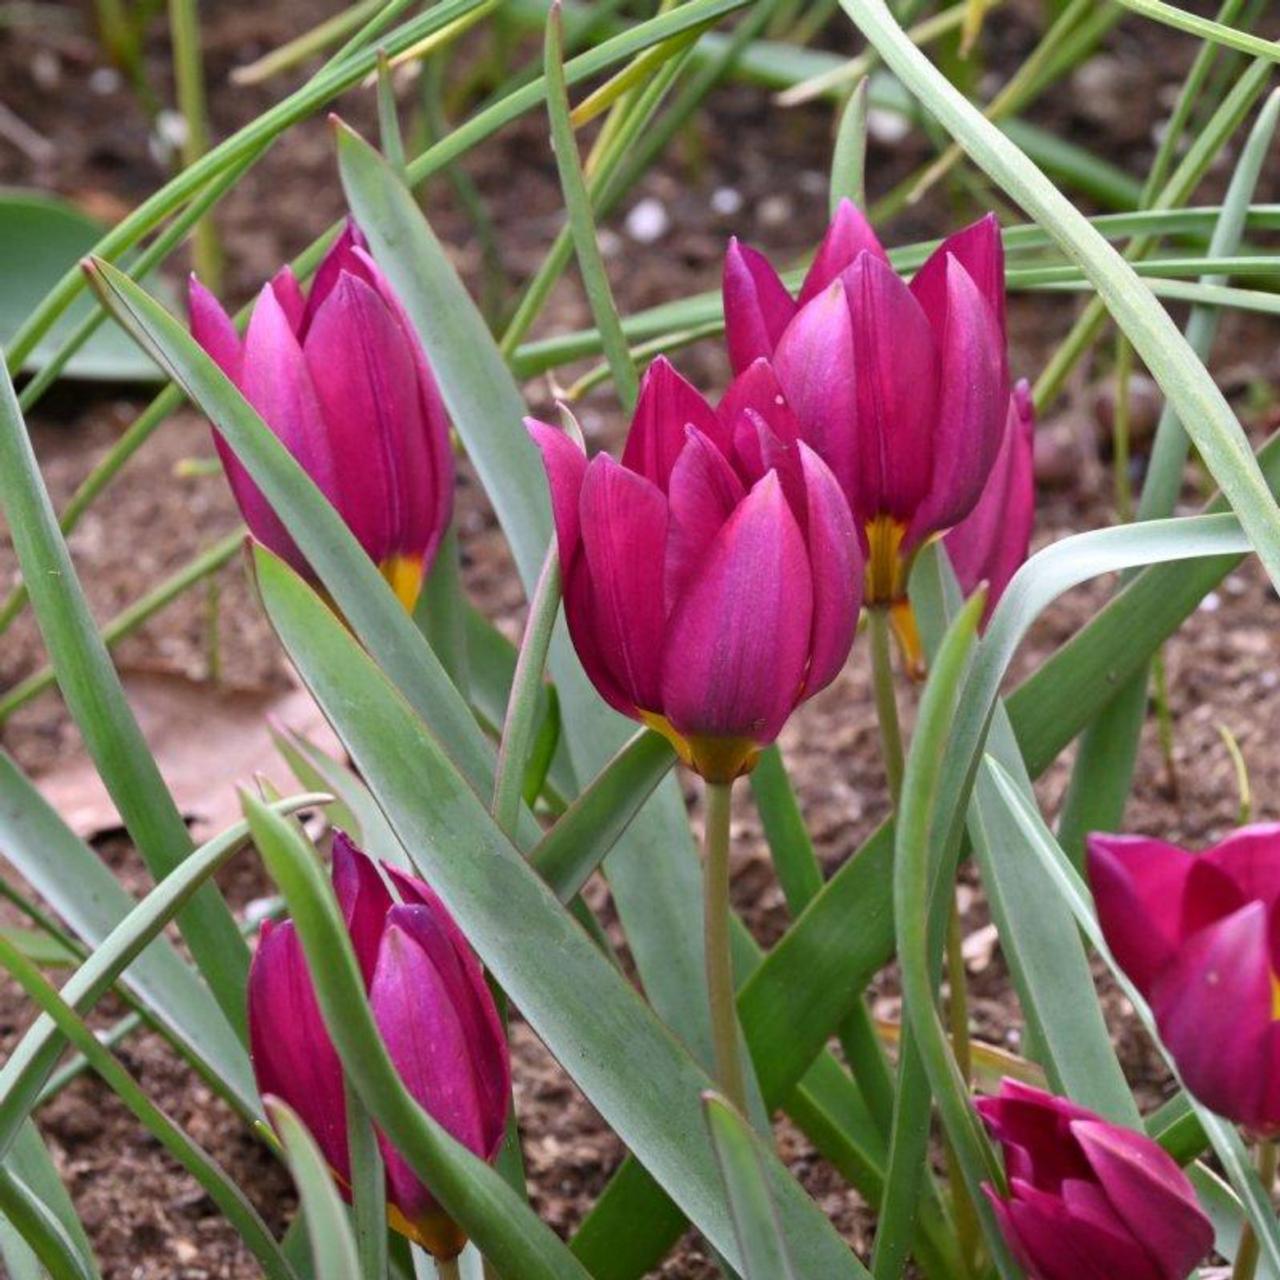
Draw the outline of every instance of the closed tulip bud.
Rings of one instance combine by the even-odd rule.
[[[977,1101],[976,1106],[990,1132],[1002,1145],[1009,1186],[1008,1198],[1000,1198],[991,1187],[985,1188],[1008,1245],[1033,1280],[1183,1280],[1214,1243],[1213,1226],[1198,1205],[1191,1184],[1173,1159],[1147,1136],[1113,1124],[1073,1102],[1006,1079],[998,1096]]]
[[[462,934],[436,895],[423,882],[383,865],[400,900],[396,902],[376,866],[341,833],[334,840],[333,885],[369,996],[373,1015],[391,1058],[410,1094],[451,1136],[487,1162],[495,1160],[505,1135],[510,1095],[509,1053],[499,1017],[479,964]],[[350,1174],[343,1071],[325,1026],[293,923],[264,926],[248,983],[250,1046],[259,1092],[281,1098],[297,1113],[318,1144],[345,1195],[349,1193]],[[442,1260],[457,1256],[466,1239],[386,1136],[377,1134],[385,1167],[389,1224]]]
[[[320,264],[307,297],[287,266],[259,293],[243,342],[218,302],[193,275],[188,292],[193,336],[233,382],[330,501],[409,609],[451,517],[454,473],[448,422],[441,396],[416,332],[354,223],[349,222]],[[310,577],[312,573],[282,522],[228,446],[215,431],[215,442],[241,511],[254,537]]]
[[[963,591],[970,595],[982,581],[988,584],[985,623],[1015,572],[1027,558],[1034,521],[1035,492],[1033,450],[1034,446],[1035,414],[1028,383],[1020,380],[1011,395],[1003,438],[990,474],[977,504],[967,517],[945,535],[945,545]]]
[[[1208,1107],[1261,1137],[1280,1137],[1280,824],[1260,824],[1240,829],[1199,855],[1151,838],[1095,834],[1088,839],[1088,868],[1100,922],[1115,959],[1151,1005],[1161,1037],[1187,1089]]]
[[[828,466],[796,436],[797,424],[767,363],[751,364],[716,411],[663,359],[646,374],[620,464],[603,453],[590,461],[562,432],[532,420],[528,425],[543,454],[551,489],[569,630],[584,668],[602,696],[617,710],[665,734],[683,759],[711,782],[727,782],[752,768],[761,748],[774,740],[794,706],[829,683],[844,664],[855,631],[862,575],[861,552],[847,505]]]
[[[728,345],[735,369],[760,356],[770,359],[799,424],[800,437],[828,464],[846,495],[859,533],[866,564],[865,604],[893,610],[893,622],[913,667],[920,664],[919,644],[906,602],[907,583],[916,552],[931,537],[960,523],[974,508],[993,470],[1004,434],[1008,402],[1003,251],[998,224],[991,215],[943,241],[908,285],[897,276],[862,214],[847,201],[841,205],[795,302],[762,256],[732,243],[725,264],[724,299]]]

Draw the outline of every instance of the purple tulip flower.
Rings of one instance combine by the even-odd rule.
[[[442,902],[423,882],[382,864],[400,900],[396,902],[374,863],[340,832],[333,844],[333,885],[365,982],[373,1014],[391,1058],[411,1095],[445,1130],[483,1160],[494,1161],[505,1137],[511,1087],[509,1053],[501,1022],[478,961]],[[265,924],[249,975],[248,1004],[251,1056],[260,1093],[281,1098],[297,1113],[318,1144],[345,1195],[350,1188],[343,1071],[325,1026],[294,924]],[[382,1133],[377,1134],[385,1165],[389,1224],[439,1258],[454,1258],[465,1246],[465,1237]]]
[[[985,624],[1007,585],[1028,554],[1034,522],[1034,447],[1035,413],[1028,383],[1021,379],[1011,394],[1003,438],[985,488],[971,513],[945,535],[944,543],[964,593],[970,595],[983,581],[988,585]]]
[[[907,285],[896,275],[868,222],[852,202],[841,204],[795,301],[765,258],[733,240],[724,267],[724,305],[729,352],[736,372],[760,356],[770,360],[798,421],[801,436],[829,465],[848,499],[866,558],[865,604],[892,609],[895,628],[912,667],[920,667],[919,642],[906,600],[906,587],[915,554],[929,538],[960,523],[974,509],[995,464],[1004,433],[1008,402],[1003,250],[998,223],[991,215],[943,241]]]
[[[409,609],[452,516],[454,469],[446,411],[422,346],[396,295],[374,262],[359,229],[350,220],[318,268],[308,297],[288,267],[283,268],[259,294],[243,342],[220,304],[193,275],[188,288],[192,335],[228,376],[324,493]],[[214,440],[244,518],[255,538],[310,577],[314,577],[282,522],[218,432]]]
[[[1280,1136],[1280,824],[1257,824],[1239,830],[1197,855],[1157,839],[1095,834],[1088,839],[1088,868],[1100,922],[1115,959],[1151,1005],[1162,1038],[1188,1090],[1210,1108],[1262,1138]]]
[[[551,490],[570,633],[589,677],[611,706],[667,735],[683,760],[712,782],[727,782],[751,769],[762,747],[773,741],[796,705],[828,684],[841,669],[853,640],[863,579],[861,550],[847,504],[828,465],[798,437],[798,425],[767,361],[750,364],[715,409],[663,359],[646,373],[621,463],[602,453],[589,461],[562,432],[539,422],[527,424],[543,453]]]
[[[998,1096],[977,1101],[976,1106],[989,1131],[1002,1145],[1009,1188],[1007,1200],[985,1188],[1008,1245],[1033,1280],[1183,1280],[1214,1243],[1213,1226],[1198,1205],[1191,1184],[1173,1159],[1147,1136],[1109,1123],[1096,1114],[1064,1098],[1006,1079]]]

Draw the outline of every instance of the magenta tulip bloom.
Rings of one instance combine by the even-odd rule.
[[[833,680],[847,657],[856,625],[862,576],[862,557],[848,507],[829,468],[797,435],[797,425],[767,362],[755,362],[733,383],[717,411],[664,360],[657,360],[644,379],[621,464],[602,454],[589,461],[561,431],[534,421],[528,424],[543,454],[551,489],[570,634],[589,677],[611,706],[667,735],[684,761],[712,782],[726,782],[751,769],[762,747],[773,741],[794,707]]]
[[[1002,1145],[1009,1188],[1007,1200],[985,1188],[1008,1244],[1033,1280],[1183,1280],[1214,1243],[1213,1226],[1198,1205],[1191,1184],[1173,1159],[1147,1136],[1109,1123],[1096,1114],[1064,1098],[1006,1079],[997,1097],[977,1100],[976,1106],[990,1132]]]
[[[192,333],[326,495],[409,609],[451,517],[454,473],[448,422],[440,393],[416,333],[354,223],[349,222],[318,268],[309,296],[305,296],[288,266],[259,293],[243,342],[217,300],[193,276],[188,287]],[[281,520],[217,432],[214,439],[240,509],[254,537],[310,577],[310,571]]]
[[[1200,855],[1151,838],[1093,834],[1088,841],[1088,868],[1100,922],[1115,959],[1151,1005],[1162,1038],[1188,1090],[1210,1108],[1262,1137],[1280,1134],[1280,823],[1242,828]]]
[[[989,585],[984,623],[988,619],[1008,583],[1027,557],[1034,523],[1034,445],[1035,415],[1028,382],[1021,380],[1010,397],[1004,435],[985,488],[971,513],[945,535],[944,543],[964,593],[971,594],[982,581]]]
[[[391,1058],[413,1098],[456,1139],[487,1162],[495,1160],[505,1135],[511,1088],[509,1054],[500,1019],[479,964],[458,927],[435,894],[419,880],[383,864],[398,897],[396,902],[374,863],[339,832],[333,845],[333,884],[367,988],[372,1011]],[[318,1144],[346,1195],[350,1178],[343,1072],[322,1018],[300,943],[292,922],[264,926],[248,979],[250,1049],[260,1093],[279,1097],[296,1111]],[[441,1258],[457,1256],[466,1239],[390,1143],[378,1134],[385,1166],[389,1225]]]
[[[863,215],[848,201],[841,205],[795,301],[763,256],[732,242],[723,272],[726,332],[732,363],[739,372],[754,358],[769,358],[799,423],[800,435],[832,469],[849,501],[866,559],[866,605],[893,609],[900,639],[915,663],[919,647],[906,603],[906,585],[916,552],[932,536],[958,524],[973,510],[997,460],[1008,408],[1003,251],[998,224],[991,215],[944,241],[907,285],[897,276]]]

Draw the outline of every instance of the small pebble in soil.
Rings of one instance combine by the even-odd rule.
[[[1221,607],[1221,597],[1215,592],[1210,592],[1201,602],[1199,606],[1200,611],[1208,613],[1214,613]]]
[[[645,244],[657,242],[670,229],[671,219],[666,207],[658,200],[650,196],[639,201],[627,214],[625,225],[627,233],[632,239]]]
[[[710,202],[712,210],[717,214],[723,216],[732,216],[740,211],[744,203],[742,194],[733,187],[718,187],[712,194]]]
[[[758,216],[762,224],[769,226],[781,226],[792,220],[794,210],[791,200],[785,195],[775,194],[767,197],[761,201],[758,207]]]
[[[106,96],[114,93],[121,87],[122,81],[120,73],[112,67],[101,67],[94,70],[90,76],[88,82],[90,90],[96,94]]]
[[[882,145],[891,146],[904,140],[911,132],[912,124],[905,116],[878,108],[871,108],[867,115],[867,131],[872,140]]]

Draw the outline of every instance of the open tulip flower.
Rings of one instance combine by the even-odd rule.
[[[1005,330],[1003,250],[998,223],[991,215],[944,240],[907,285],[894,271],[869,224],[852,202],[842,202],[796,299],[792,298],[770,264],[758,253],[732,241],[723,271],[726,334],[733,367],[740,372],[755,358],[769,358],[798,422],[801,437],[828,463],[849,501],[866,557],[866,605],[889,610],[910,666],[920,667],[919,643],[905,597],[913,558],[927,539],[960,523],[974,509],[994,467],[1004,435],[1009,396]]]
[[[1240,829],[1203,853],[1195,854],[1155,839],[1095,834],[1088,841],[1089,873],[1100,922],[1114,957],[1152,1006],[1161,1036],[1188,1090],[1210,1108],[1261,1137],[1280,1136],[1280,824],[1261,824]]]
[[[308,297],[287,266],[259,293],[243,342],[220,304],[193,275],[188,296],[193,334],[329,499],[409,609],[451,517],[454,473],[448,422],[441,396],[418,337],[354,223],[348,223],[319,266]],[[215,441],[238,504],[254,537],[311,577],[310,571],[282,522],[228,446],[215,431]]]
[[[367,988],[372,1011],[391,1058],[413,1098],[457,1140],[486,1161],[494,1161],[504,1140],[510,1096],[510,1062],[502,1025],[479,964],[458,927],[435,894],[424,883],[389,866],[382,866],[401,900],[396,903],[374,863],[343,834],[336,835],[333,850],[333,884]],[[250,973],[248,996],[250,1040],[254,1070],[261,1094],[280,1097],[297,1113],[315,1139],[345,1194],[350,1181],[343,1071],[324,1024],[299,939],[291,922],[264,925]],[[391,1226],[442,1259],[452,1259],[464,1248],[465,1238],[403,1158],[379,1133],[386,1174],[388,1217]]]
[[[1214,1243],[1213,1226],[1198,1205],[1191,1184],[1173,1159],[1147,1136],[1109,1123],[1096,1114],[1064,1098],[1006,1079],[998,1096],[979,1100],[975,1105],[987,1127],[1002,1146],[1009,1187],[1007,1200],[985,1188],[1008,1244],[1032,1280],[1183,1280]]]
[[[985,622],[1011,579],[1027,557],[1034,523],[1034,446],[1035,412],[1028,383],[1021,379],[1010,396],[1004,434],[994,464],[978,502],[968,516],[945,535],[944,543],[962,589],[968,596],[984,581],[988,589]]]
[[[560,430],[531,420],[529,427],[542,451],[551,487],[569,629],[584,668],[602,696],[619,711],[666,734],[682,758],[710,782],[727,782],[749,770],[799,702],[827,685],[841,669],[853,640],[861,591],[862,557],[850,512],[832,471],[811,447],[797,438],[797,424],[766,361],[750,365],[715,410],[664,360],[657,360],[644,379],[621,463],[601,453],[590,461]]]

